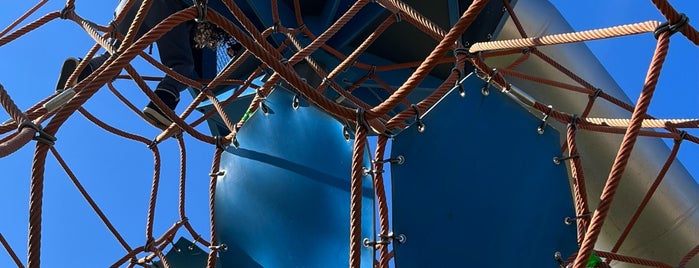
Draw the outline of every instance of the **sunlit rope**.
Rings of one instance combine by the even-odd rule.
[[[87,60],[82,61],[68,80],[76,94],[55,110],[46,109],[45,104],[57,98],[57,92],[23,112],[15,105],[4,87],[0,84],[0,102],[12,120],[0,126],[0,134],[8,134],[0,140],[0,157],[11,154],[34,139],[38,141],[33,163],[30,189],[28,267],[38,267],[40,258],[44,165],[48,150],[57,159],[79,191],[127,253],[113,265],[145,265],[157,259],[168,265],[162,253],[182,226],[193,236],[195,241],[209,248],[207,267],[214,267],[220,247],[218,243],[213,219],[215,186],[222,148],[232,143],[237,132],[245,123],[227,115],[223,108],[252,86],[252,81],[266,66],[275,72],[259,90],[249,109],[254,111],[276,83],[283,78],[311,102],[334,116],[357,125],[352,172],[350,246],[349,267],[358,267],[360,262],[361,224],[361,178],[366,136],[371,129],[399,129],[409,124],[409,120],[434,106],[457,82],[466,63],[470,62],[496,86],[508,91],[512,89],[506,78],[515,77],[579,93],[587,98],[586,109],[578,116],[553,109],[536,100],[526,104],[562,123],[569,123],[565,148],[571,156],[578,235],[582,247],[575,257],[575,268],[583,267],[591,252],[609,260],[661,267],[673,267],[665,263],[616,253],[673,161],[682,140],[699,143],[699,139],[678,129],[699,127],[699,119],[657,119],[648,115],[647,111],[668,46],[669,32],[656,32],[663,24],[654,21],[586,31],[534,37],[527,37],[508,1],[504,1],[506,9],[513,19],[522,38],[478,43],[471,45],[467,54],[455,53],[454,57],[443,57],[450,50],[463,49],[457,40],[481,12],[488,1],[474,1],[450,29],[443,29],[406,3],[396,0],[358,1],[327,29],[316,36],[304,25],[301,2],[294,0],[294,11],[297,25],[282,25],[276,0],[272,0],[273,25],[260,32],[232,0],[223,2],[243,28],[238,26],[211,9],[207,10],[207,19],[229,33],[247,49],[242,55],[228,62],[226,67],[211,81],[192,80],[171,70],[142,51],[175,26],[203,15],[193,7],[177,12],[137,39],[136,33],[153,0],[144,0],[125,36],[113,36],[114,25],[100,26],[80,17],[75,8],[75,0],[68,0],[63,10],[49,13],[38,19],[12,31],[49,0],[42,0],[0,32],[0,48],[57,18],[72,20],[96,42],[84,58],[89,59],[102,47],[115,54],[107,62],[82,81],[77,81],[77,74],[86,67]],[[145,243],[137,247],[130,246],[95,203],[54,147],[50,139],[70,116],[76,111],[112,134],[146,144],[154,156],[154,170],[148,206]],[[659,39],[655,56],[638,104],[628,104],[605,93],[540,51],[535,47],[616,37],[655,31]],[[129,62],[138,56],[159,70],[181,82],[201,91],[180,115],[161,108],[174,123],[152,140],[113,127],[90,114],[82,105],[106,83],[111,92],[135,113],[142,117],[140,111],[117,91],[110,80],[124,70],[145,95],[159,107],[166,107],[147,85],[145,80]],[[594,246],[632,149],[638,136],[672,138],[676,141],[671,154],[611,252],[596,251]],[[186,159],[185,144],[180,133],[186,134],[215,147],[209,196],[210,240],[203,238],[190,224],[184,212]],[[578,158],[575,140],[577,129],[605,133],[624,134],[624,140],[597,208],[591,218],[578,217],[589,213],[582,159]],[[376,66],[360,61],[360,57],[390,26],[402,20],[439,43],[424,61]],[[180,149],[179,221],[162,234],[153,234],[160,169],[159,143],[173,135],[177,138]],[[366,6],[376,4],[396,15],[385,20],[358,48],[346,55],[327,45],[327,41]],[[381,234],[389,232],[388,205],[381,175],[387,133],[379,133],[374,167],[377,172],[374,179]],[[432,94],[413,106],[406,98],[436,65],[450,63],[456,68]],[[540,58],[577,83],[573,85],[512,70],[529,59],[531,55]],[[665,0],[651,0],[668,20],[664,27],[674,27],[693,43],[699,45],[699,35],[692,25],[675,26],[687,20]],[[350,94],[361,83],[370,79],[381,85],[391,96],[378,105],[372,107]],[[587,118],[597,98],[601,98],[622,108],[634,112],[631,118]],[[213,137],[197,131],[194,127],[214,115],[219,115],[230,132],[226,137]],[[256,57],[264,64],[246,79],[230,81],[226,78],[249,57]],[[375,73],[414,68],[410,77],[395,90],[382,81]],[[324,81],[316,88],[309,85],[294,71],[293,65],[305,60]],[[352,67],[367,70],[367,74],[346,88],[332,81],[342,71]],[[519,53],[523,53],[505,68],[495,72],[484,62],[485,58]],[[339,64],[329,69],[320,66],[311,55],[317,50],[323,50],[339,59]],[[242,87],[226,100],[218,100],[210,91],[217,86],[232,83]],[[207,99],[213,103],[214,109],[191,123],[185,122],[198,104]],[[344,106],[328,99],[322,94],[328,87],[336,91],[362,110]],[[385,245],[378,245],[379,259],[374,261],[385,268],[394,256]],[[284,32],[286,37],[282,46],[276,47],[265,38],[276,32]],[[683,266],[699,253],[699,245],[687,253],[678,265]],[[18,266],[23,266],[1,234],[0,241]],[[123,39],[122,45],[115,52],[106,37]],[[282,55],[287,46],[295,47],[297,52],[285,60]],[[393,116],[388,115],[400,102],[408,106]],[[304,47],[297,39],[299,33],[312,41]],[[114,21],[121,21],[125,15],[123,11]],[[128,1],[126,10],[136,1]],[[40,124],[46,120],[48,124],[43,129]],[[657,132],[641,129],[654,128]]]

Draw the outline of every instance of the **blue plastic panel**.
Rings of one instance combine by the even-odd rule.
[[[264,115],[260,109],[248,120],[237,136],[240,146],[228,148],[222,157],[221,168],[226,171],[224,176],[220,177],[217,185],[215,205],[215,216],[220,242],[229,245],[229,250],[220,254],[223,267],[344,267],[348,266],[349,246],[350,178],[353,140],[344,140],[343,125],[320,110],[303,102],[297,110],[292,108],[292,94],[278,87],[264,101],[269,108],[269,115]],[[371,177],[363,177],[363,210],[362,227],[363,237],[374,237],[374,194]],[[374,251],[362,246],[362,267],[372,267]],[[365,164],[369,168],[368,155]]]
[[[560,155],[559,133],[548,126],[542,136],[536,132],[541,121],[503,93],[491,89],[488,97],[479,93],[484,82],[472,75],[464,84],[468,95],[461,97],[456,90],[446,96],[437,106],[422,118],[426,127],[424,133],[419,133],[414,125],[400,133],[394,140],[392,156],[404,155],[404,165],[392,165],[394,233],[408,236],[405,244],[394,244],[396,267],[558,267],[553,257],[557,250],[566,258],[577,249],[575,225],[564,225],[564,217],[575,215],[565,165],[554,165],[552,158]]]

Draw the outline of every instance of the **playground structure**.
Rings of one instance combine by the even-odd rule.
[[[548,265],[584,267],[593,254],[618,268],[633,264],[654,267],[697,266],[696,216],[679,225],[690,227],[669,229],[670,235],[641,249],[624,251],[623,243],[643,243],[648,233],[630,232],[635,227],[646,231],[668,225],[675,217],[653,218],[668,212],[661,206],[648,206],[665,175],[686,192],[669,192],[696,202],[696,183],[685,187],[689,178],[680,166],[670,168],[682,141],[697,143],[699,139],[680,129],[697,127],[698,120],[653,119],[646,113],[667,51],[670,35],[678,31],[694,44],[699,44],[698,32],[664,0],[652,1],[670,23],[652,21],[597,30],[528,38],[527,27],[536,27],[536,10],[550,7],[546,1],[494,1],[455,2],[447,9],[449,20],[438,20],[442,11],[418,1],[242,1],[196,1],[195,5],[172,16],[137,41],[130,32],[117,52],[106,42],[113,32],[109,26],[98,26],[78,16],[74,1],[67,1],[65,10],[53,12],[10,33],[26,16],[0,33],[0,47],[57,18],[73,20],[97,41],[85,58],[104,48],[117,55],[87,78],[60,92],[23,112],[15,106],[6,90],[0,86],[1,102],[13,121],[1,125],[0,157],[12,153],[34,139],[38,141],[33,161],[27,266],[39,267],[41,249],[43,165],[49,151],[66,167],[53,144],[53,137],[68,117],[78,111],[112,133],[148,145],[155,156],[155,170],[159,169],[158,144],[173,136],[183,145],[182,135],[189,135],[215,148],[210,185],[210,227],[208,240],[190,225],[184,211],[184,193],[179,206],[182,220],[160,235],[153,232],[155,205],[160,177],[155,173],[147,217],[146,243],[134,248],[125,242],[85,191],[81,191],[128,253],[113,265],[169,265],[164,252],[182,229],[208,250],[207,264],[279,267],[303,255],[300,251],[281,257],[289,241],[314,248],[336,247],[346,255],[324,252],[299,260],[294,265],[311,266],[318,262],[355,267],[387,267],[392,260],[397,268],[428,263],[455,264],[465,249],[450,243],[422,248],[432,240],[419,232],[433,232],[434,223],[415,221],[444,202],[450,203],[454,227],[470,220],[459,213],[468,210],[525,218],[521,209],[501,202],[499,210],[476,205],[489,194],[464,200],[443,193],[469,186],[486,192],[489,181],[463,183],[464,174],[452,173],[458,167],[438,165],[434,155],[452,154],[468,158],[468,149],[479,145],[478,137],[464,136],[464,122],[471,123],[470,131],[497,121],[498,132],[519,134],[509,145],[492,150],[495,155],[516,145],[532,156],[531,171],[543,173],[522,175],[522,170],[489,171],[484,177],[569,178],[570,185],[550,183],[515,185],[494,190],[518,202],[556,203],[561,206],[535,207],[552,213],[543,224],[524,220],[525,230],[551,230],[553,237],[571,235],[568,239],[534,245],[538,237],[513,227],[506,243],[549,250],[541,254],[481,253],[477,256],[508,256],[516,264],[524,257]],[[153,140],[116,129],[91,116],[80,106],[105,85],[119,97],[110,80],[124,71],[151,99],[158,103],[146,81],[129,62],[138,56],[193,88],[194,99],[180,115],[168,113],[175,123]],[[639,101],[634,106],[600,82],[591,83],[575,69],[560,62],[565,53],[544,46],[635,34],[656,34],[658,43]],[[245,52],[229,61],[219,52],[217,70],[204,70],[202,81],[191,80],[169,71],[143,51],[169,29],[193,18],[218,24],[246,48]],[[328,195],[321,199],[295,204],[293,199],[276,201],[292,206],[256,219],[266,232],[290,224],[279,219],[264,221],[277,215],[310,219],[293,230],[308,230],[288,240],[255,239],[260,231],[235,221],[264,207],[236,190],[265,192],[280,181],[263,182],[270,178],[287,178],[284,191],[299,191],[290,197]],[[637,141],[638,136],[676,139],[668,158],[628,161],[635,145],[655,153],[663,150],[660,141]],[[630,195],[619,184],[630,179],[629,171],[645,165],[644,174],[657,174],[649,188]],[[313,151],[290,147],[312,143],[322,138],[330,157],[313,155]],[[612,201],[620,194],[631,212],[622,213],[611,210]],[[533,193],[536,189],[558,191],[547,200],[536,200],[544,194],[519,196],[517,190]],[[430,205],[406,204],[422,191],[429,192]],[[625,224],[620,229],[603,232],[603,225],[612,216]],[[394,188],[385,190],[383,170],[390,163]],[[323,183],[342,190],[307,185],[305,178],[329,179]],[[605,149],[593,147],[613,134],[624,134]],[[401,33],[414,38],[411,46],[394,46]],[[531,91],[531,84],[558,89],[555,94]],[[451,114],[479,115],[454,123],[445,119]],[[212,135],[202,133],[192,127],[208,121]],[[24,265],[1,236],[5,248],[19,267]],[[450,235],[485,242],[494,235],[486,231],[485,237]],[[368,135],[377,135],[374,153],[367,150]],[[284,130],[287,122],[298,122],[308,129]],[[424,163],[434,169],[423,175],[414,163]],[[333,203],[326,208],[307,208],[318,201]],[[419,141],[438,141],[427,148],[413,146]],[[263,83],[250,94],[245,93],[261,76]],[[314,235],[315,231],[344,222],[343,226]],[[486,160],[469,160],[475,169],[487,164]],[[693,211],[682,204],[674,208],[679,214]],[[533,125],[541,129],[522,136],[522,130]],[[285,140],[270,144],[280,138],[270,130],[284,131]],[[436,178],[427,185],[412,188],[427,177]],[[394,139],[390,156],[386,156],[387,140]],[[488,142],[511,139],[493,134]],[[196,109],[204,115],[187,123]],[[504,229],[489,222],[476,227]],[[203,53],[204,62],[212,62],[213,53]],[[139,14],[146,13],[150,1],[144,1]],[[379,228],[375,233],[373,215],[378,216]],[[279,238],[294,232],[282,231],[272,237]],[[660,171],[645,163],[662,163]],[[627,113],[629,118],[602,118]],[[647,207],[652,219],[640,217]],[[528,67],[547,64],[546,71]],[[456,143],[459,137],[476,143]],[[26,15],[34,12],[47,1],[42,1]],[[309,126],[298,118],[318,122]],[[386,192],[392,192],[392,203],[387,200]],[[315,222],[330,217],[334,222]],[[299,168],[318,165],[311,171]],[[263,253],[246,247],[264,248]],[[565,138],[561,148],[558,134]],[[499,265],[513,265],[503,259]],[[71,176],[80,190],[79,180]]]

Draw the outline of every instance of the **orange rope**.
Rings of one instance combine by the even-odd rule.
[[[580,253],[575,260],[573,268],[584,268],[600,232],[610,207],[634,146],[642,123],[654,92],[663,63],[667,54],[669,43],[669,33],[665,32],[659,36],[655,52],[647,75],[645,84],[640,95],[635,109],[631,118],[631,123],[624,137],[613,166],[602,193],[598,207],[593,216],[587,233],[580,248]]]
[[[559,34],[536,37],[486,42],[475,43],[470,47],[469,52],[473,53],[490,50],[495,50],[521,48],[578,42],[637,34],[649,32],[653,32],[660,24],[661,22],[653,21],[638,23],[593,30],[570,33]]]
[[[349,232],[350,236],[349,265],[350,268],[359,268],[361,263],[362,233],[361,234],[362,214],[362,179],[364,175],[364,158],[367,142],[368,126],[361,122],[358,122],[354,139],[355,139],[353,152],[351,174],[350,199],[350,228]],[[358,110],[358,121],[360,121],[364,115],[362,110]]]

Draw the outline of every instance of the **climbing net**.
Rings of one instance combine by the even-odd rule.
[[[253,85],[253,81],[268,68],[274,72],[259,88],[248,109],[253,112],[263,105],[264,97],[283,79],[305,98],[336,118],[355,123],[356,129],[351,179],[350,246],[349,267],[360,267],[361,231],[361,205],[364,152],[371,130],[379,132],[374,155],[374,186],[378,207],[380,234],[389,235],[389,207],[382,173],[386,148],[392,130],[406,128],[414,118],[421,125],[420,113],[428,110],[460,82],[467,64],[473,65],[484,80],[503,91],[518,92],[508,80],[516,78],[575,92],[586,98],[586,108],[578,115],[570,114],[535,99],[521,98],[524,105],[568,126],[563,152],[567,152],[575,206],[579,251],[569,258],[561,258],[561,266],[584,267],[592,253],[607,260],[656,267],[683,267],[699,253],[699,244],[676,263],[646,259],[642,256],[626,256],[618,252],[672,164],[683,141],[699,143],[698,138],[681,129],[699,127],[698,119],[658,119],[647,113],[669,46],[670,36],[677,31],[695,45],[699,45],[699,33],[666,0],[651,0],[668,22],[653,21],[594,30],[545,36],[529,37],[507,1],[502,1],[522,37],[518,39],[461,44],[459,39],[485,7],[488,0],[474,0],[450,29],[442,29],[418,11],[400,0],[359,0],[317,37],[304,24],[299,0],[294,1],[297,26],[283,25],[277,11],[277,0],[271,0],[273,25],[261,32],[233,1],[223,1],[237,22],[233,22],[206,6],[206,0],[195,1],[195,5],[175,13],[137,39],[136,33],[153,1],[143,0],[126,36],[118,36],[113,25],[97,25],[76,13],[75,0],[67,0],[64,10],[52,12],[16,30],[11,31],[48,1],[42,0],[0,33],[0,48],[57,18],[73,21],[96,41],[84,58],[92,58],[101,48],[113,53],[111,58],[88,77],[78,82],[76,74],[87,66],[83,60],[67,83],[72,89],[55,93],[25,111],[17,107],[4,87],[0,84],[0,102],[13,121],[0,125],[0,158],[11,154],[33,140],[37,141],[32,164],[30,194],[27,266],[39,268],[41,252],[42,212],[45,162],[49,152],[60,164],[82,195],[126,252],[113,266],[146,266],[156,259],[168,266],[163,253],[178,232],[184,229],[199,243],[209,248],[208,267],[214,267],[218,252],[225,247],[217,241],[214,213],[215,190],[221,156],[226,146],[237,145],[236,134],[245,124],[245,120],[230,118],[224,111],[224,107]],[[154,173],[147,213],[145,244],[135,247],[128,244],[82,185],[54,145],[56,133],[76,111],[100,127],[120,137],[142,143],[154,154]],[[536,47],[616,37],[644,33],[656,34],[657,43],[644,85],[635,105],[629,104],[596,87],[541,51]],[[82,105],[104,86],[136,114],[145,117],[113,84],[114,77],[133,80],[148,98],[160,107],[167,107],[155,95],[146,82],[151,78],[142,76],[130,63],[138,56],[165,73],[199,92],[179,116],[168,109],[162,109],[175,122],[153,139],[118,129],[94,116]],[[233,58],[211,81],[193,80],[172,71],[143,51],[175,26],[195,19],[205,19],[229,33],[246,49],[241,56]],[[664,165],[611,250],[598,250],[595,246],[638,137],[674,138],[674,145]],[[189,222],[185,208],[184,170],[185,165],[185,134],[214,147],[209,188],[209,240],[205,239]],[[439,42],[423,61],[374,66],[361,62],[360,57],[385,30],[396,23],[406,23]],[[576,136],[581,131],[623,134],[622,143],[602,191],[597,207],[591,207],[583,171],[583,158],[579,157]],[[178,209],[180,220],[161,234],[154,234],[156,200],[160,183],[160,143],[171,137],[175,137],[181,150],[181,169]],[[331,48],[326,42],[367,5],[378,5],[398,16],[388,16],[350,55]],[[441,63],[455,66],[442,83],[427,98],[411,104],[406,97]],[[527,61],[531,56],[542,60],[576,83],[566,83],[517,71],[515,67]],[[391,96],[373,107],[352,95],[352,91],[368,79],[377,82]],[[632,113],[630,118],[588,118],[595,103],[600,98]],[[222,137],[207,135],[194,128],[214,115],[220,117],[230,133]],[[382,82],[377,74],[397,69],[411,70],[411,75],[396,90]],[[230,74],[251,56],[257,58],[262,64],[245,79],[229,79]],[[367,70],[367,75],[345,86],[333,81],[341,72],[351,67]],[[292,67],[305,61],[323,81],[319,86],[311,86]],[[378,267],[387,267],[394,254],[384,242],[375,246],[379,254],[375,262]],[[321,49],[339,59],[337,66],[321,66],[311,55]],[[238,85],[239,89],[229,98],[219,101],[211,90],[220,85]],[[494,69],[486,59],[519,54],[518,59],[505,68]],[[215,108],[188,123],[195,108],[207,99]],[[335,102],[322,94],[330,88],[353,103],[352,107]],[[25,266],[1,234],[0,241],[19,268]],[[275,46],[267,38],[273,34],[282,34],[285,38],[281,45]],[[121,47],[114,49],[108,38],[122,39]],[[403,103],[408,107],[395,114],[390,113]],[[282,54],[288,51],[295,51],[288,60]],[[124,19],[123,12],[115,17],[115,23]],[[312,40],[304,46],[300,36]],[[128,1],[126,10],[137,1]]]

